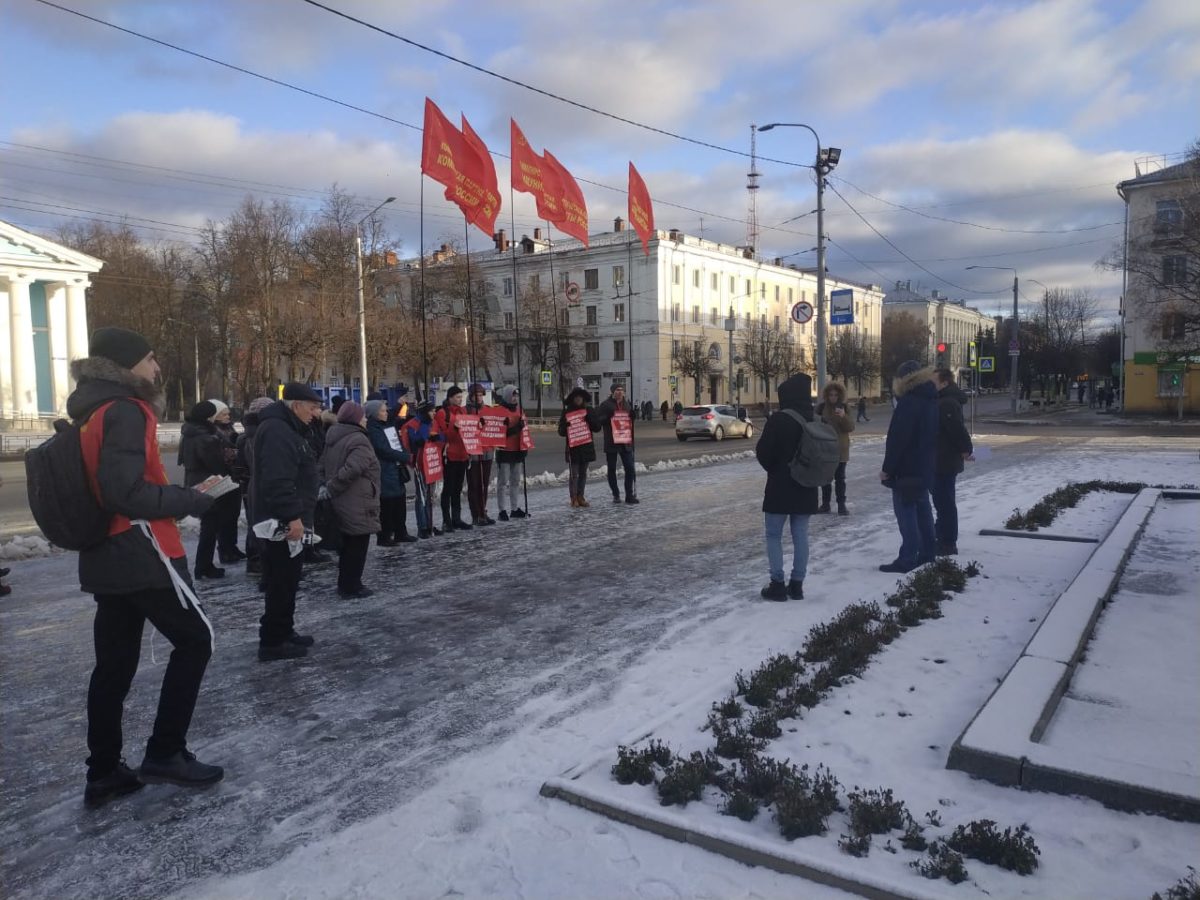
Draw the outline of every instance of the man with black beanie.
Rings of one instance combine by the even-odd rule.
[[[107,538],[79,554],[80,585],[95,598],[94,641],[96,660],[88,691],[88,770],[84,804],[95,808],[153,782],[195,787],[209,786],[224,777],[221,767],[203,764],[187,749],[187,735],[212,646],[212,628],[194,594],[176,518],[204,515],[214,500],[192,488],[170,485],[159,452],[156,426],[165,402],[155,383],[161,369],[146,338],[125,328],[97,328],[89,341],[89,356],[70,363],[78,387],[67,399],[67,412],[76,423],[86,423],[79,433],[84,462],[101,507],[112,514]],[[121,755],[123,703],[138,667],[146,620],[174,646],[163,676],[156,718],[139,774],[126,765]]]

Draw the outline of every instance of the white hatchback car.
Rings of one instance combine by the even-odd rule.
[[[739,418],[733,406],[716,404],[685,407],[676,420],[676,436],[681,443],[692,437],[702,437],[719,442],[726,437],[743,437],[750,440],[754,433],[754,426],[748,420]]]

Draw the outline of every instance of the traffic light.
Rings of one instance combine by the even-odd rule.
[[[937,367],[942,368],[946,367],[950,344],[943,342],[939,342],[936,346],[936,354],[937,352],[936,363]]]
[[[971,368],[976,368],[978,364],[978,350],[976,341],[969,341],[968,366]]]

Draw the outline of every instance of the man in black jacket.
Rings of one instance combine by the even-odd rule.
[[[302,556],[291,552],[291,543],[301,541],[307,529],[311,531],[319,486],[316,455],[307,437],[307,427],[320,413],[322,398],[304,383],[290,383],[283,388],[283,399],[261,410],[253,447],[252,506],[256,524],[273,518],[286,530],[278,540],[264,540],[262,544],[263,571],[266,588],[265,611],[260,620],[259,660],[266,661],[303,657],[314,642],[311,636],[296,634],[294,627],[295,599],[302,571]]]
[[[88,690],[88,769],[84,800],[92,808],[139,789],[146,783],[168,783],[196,787],[211,785],[224,777],[222,768],[201,763],[187,750],[187,734],[212,646],[212,630],[191,588],[186,557],[175,520],[187,515],[203,516],[214,500],[190,488],[169,484],[158,450],[156,430],[164,399],[155,384],[160,369],[150,345],[140,334],[120,328],[100,328],[90,337],[88,357],[70,363],[78,388],[67,398],[68,413],[74,421],[87,424],[81,436],[86,467],[94,479],[100,505],[113,515],[106,540],[79,553],[80,585],[95,598],[94,646],[97,659]],[[123,703],[139,664],[144,626],[147,619],[174,646],[163,676],[156,720],[138,776],[121,758]]]
[[[770,581],[760,592],[764,599],[775,601],[803,598],[803,582],[807,570],[809,517],[817,511],[817,488],[803,486],[792,477],[790,465],[802,439],[803,429],[800,423],[782,410],[790,410],[810,422],[814,419],[810,376],[798,372],[777,387],[780,411],[768,418],[755,450],[757,461],[767,473],[763,504],[765,536]],[[793,559],[789,580],[784,582],[782,536],[785,523],[789,526],[793,549]]]
[[[964,462],[973,459],[973,444],[964,422],[963,407],[969,400],[955,383],[950,369],[940,368],[933,372],[937,388],[938,430],[935,470],[931,497],[936,514],[935,530],[938,555],[957,555],[958,517],[956,505],[956,478],[964,469]]]
[[[624,474],[625,504],[638,504],[639,500],[636,494],[636,477],[634,469],[634,412],[625,398],[625,388],[622,382],[613,382],[610,389],[610,396],[596,408],[596,419],[602,425],[604,448],[607,466],[607,479],[615,503],[621,503],[621,498],[616,475],[616,460],[620,458]]]

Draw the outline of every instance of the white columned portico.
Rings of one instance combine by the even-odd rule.
[[[48,282],[45,286],[47,306],[47,318],[49,329],[50,360],[54,411],[58,413],[65,412],[66,400],[71,388],[68,370],[68,317],[66,284],[62,282]],[[43,414],[46,408],[45,398],[39,398]]]
[[[29,286],[30,280],[28,273],[16,273],[10,277],[9,302],[9,326],[11,346],[11,369],[14,413],[19,416],[37,416],[36,382]]]
[[[67,339],[67,355],[70,362],[88,356],[88,344],[89,336],[86,305],[86,290],[89,285],[87,280],[79,279],[66,283]]]

